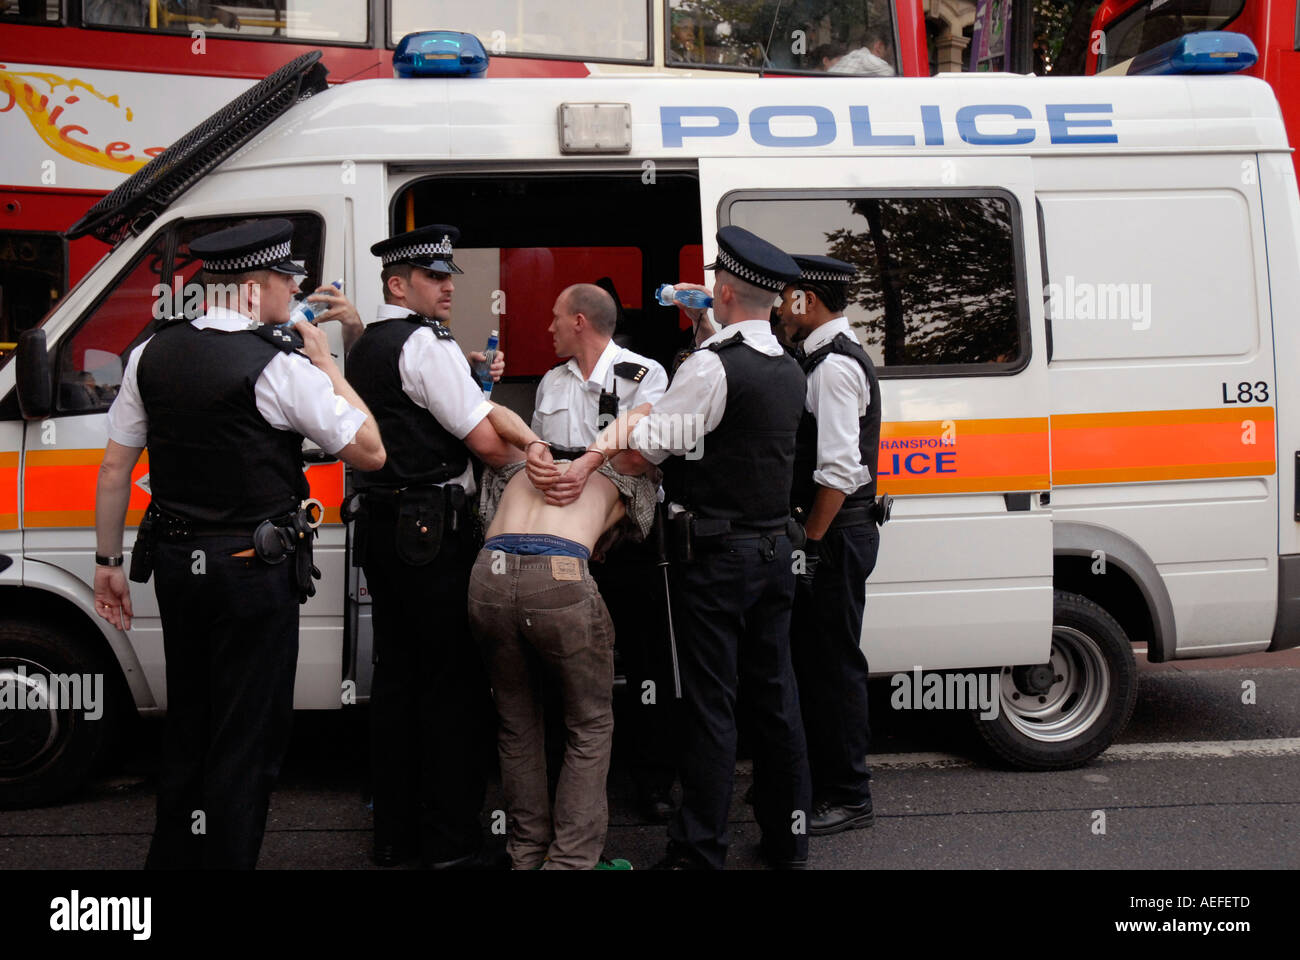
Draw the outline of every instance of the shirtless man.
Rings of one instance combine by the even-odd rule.
[[[578,500],[567,506],[549,505],[542,490],[567,472],[569,462],[538,468],[535,457],[528,476],[519,471],[507,482],[492,515],[493,489],[485,477],[484,516],[492,514],[486,542],[473,567],[468,595],[471,628],[480,645],[493,687],[500,721],[498,744],[503,785],[513,826],[507,845],[514,869],[630,869],[630,863],[601,859],[608,821],[606,785],[612,739],[613,626],[586,562],[605,534],[629,514],[628,502],[643,534],[653,513],[654,483],[645,478],[614,477],[612,469],[593,474]],[[552,813],[548,793],[540,684],[543,672],[555,676],[561,689],[568,740]],[[610,466],[630,474],[646,470],[646,462],[634,456],[614,459]]]

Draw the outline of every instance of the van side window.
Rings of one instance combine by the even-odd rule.
[[[1020,237],[1016,225],[1017,209],[1010,197],[990,191],[982,194],[920,195],[900,193],[876,195],[816,194],[753,198],[755,194],[734,194],[724,220],[745,227],[793,253],[831,256],[855,264],[859,273],[851,286],[846,316],[883,376],[1010,372],[1019,367],[1028,353],[1027,320],[1019,290]]]
[[[183,314],[192,318],[202,313],[202,292],[190,283],[200,266],[187,252],[190,239],[245,221],[241,216],[179,221],[163,228],[80,320],[77,329],[60,341],[55,368],[57,411],[62,414],[105,413],[120,390],[122,375],[131,351],[155,331],[155,320]],[[304,292],[315,288],[320,278],[322,234],[321,218],[313,214],[277,214],[294,222],[295,231],[290,257],[304,261],[311,275],[300,283]]]

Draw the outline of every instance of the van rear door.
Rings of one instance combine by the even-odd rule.
[[[1038,231],[1029,158],[800,158],[699,160],[705,258],[714,257],[716,227],[738,223],[793,253],[831,255],[855,263],[860,271],[846,313],[881,374],[883,417],[878,473],[880,490],[896,496],[892,521],[882,528],[879,562],[869,581],[863,641],[872,672],[1045,663],[1050,651],[1052,611],[1052,516],[1041,495],[1049,490],[1047,362]]]

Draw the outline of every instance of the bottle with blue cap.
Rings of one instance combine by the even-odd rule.
[[[658,287],[656,291],[656,299],[662,306],[671,306],[675,305],[692,309],[707,309],[712,306],[713,298],[703,291],[690,289],[682,290],[675,290],[674,285],[665,283]]]
[[[499,330],[491,330],[485,349],[485,360],[473,363],[473,373],[481,385],[485,399],[490,397],[493,387],[493,382],[490,370],[491,365],[495,358],[499,344]]]
[[[285,328],[291,328],[300,321],[314,322],[319,313],[323,313],[327,310],[320,310],[309,302],[306,295],[296,302],[288,320],[285,324]],[[330,284],[341,292],[344,280],[340,278]]]

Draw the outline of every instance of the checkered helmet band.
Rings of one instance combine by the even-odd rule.
[[[211,272],[234,273],[257,269],[262,266],[281,263],[289,258],[291,242],[287,240],[237,257],[222,259],[209,259],[204,261],[204,268]]]
[[[743,265],[733,257],[724,249],[720,247],[717,256],[716,267],[723,269],[758,287],[775,292],[780,292],[786,287],[786,281],[774,278],[757,272]]]
[[[444,235],[439,243],[423,243],[395,248],[384,253],[381,260],[383,266],[411,259],[450,259],[453,254],[453,250],[449,235]]]
[[[800,277],[804,280],[847,283],[852,279],[851,275],[845,273],[824,271],[808,270],[802,270]]]

